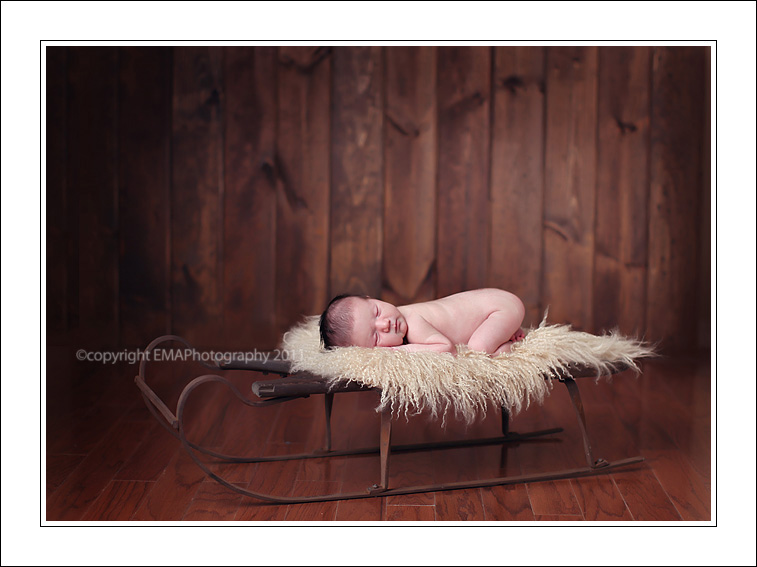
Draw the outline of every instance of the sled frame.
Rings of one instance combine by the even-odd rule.
[[[176,335],[166,335],[157,338],[146,347],[135,381],[150,412],[171,434],[178,438],[195,463],[211,478],[234,492],[272,504],[286,504],[343,500],[486,487],[573,478],[601,474],[614,469],[642,462],[645,458],[637,456],[611,462],[601,458],[595,458],[588,433],[585,413],[576,378],[597,377],[596,369],[583,366],[575,366],[544,379],[556,379],[565,385],[577,418],[582,437],[586,467],[528,474],[497,477],[481,480],[463,481],[401,487],[392,487],[389,483],[390,456],[394,453],[525,442],[542,440],[546,436],[563,432],[562,428],[545,429],[522,434],[509,431],[510,413],[502,407],[502,435],[496,437],[391,446],[392,417],[390,409],[381,410],[379,446],[340,450],[333,449],[331,439],[331,417],[335,393],[378,390],[353,383],[331,388],[325,378],[304,372],[293,374],[289,371],[289,364],[284,361],[255,361],[213,365],[203,362],[204,366],[215,371],[244,370],[279,375],[277,379],[254,382],[251,388],[261,401],[252,401],[241,393],[236,386],[218,374],[207,374],[197,377],[185,386],[179,397],[175,415],[147,384],[145,377],[146,363],[155,347],[166,342],[178,342],[192,348],[186,340]],[[187,439],[184,418],[186,403],[193,391],[200,386],[210,382],[218,382],[228,387],[239,401],[250,407],[261,407],[316,395],[323,395],[326,424],[324,447],[309,453],[268,456],[237,456],[227,455],[201,447]],[[236,486],[211,470],[197,454],[203,454],[226,463],[250,463],[377,454],[380,462],[378,482],[368,485],[363,491],[307,496],[282,496],[260,493]],[[628,366],[618,365],[612,374],[626,370]]]

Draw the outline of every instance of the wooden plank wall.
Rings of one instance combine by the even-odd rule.
[[[48,343],[118,348],[145,346],[155,335],[174,332],[205,348],[274,348],[282,332],[306,314],[318,314],[333,295],[345,291],[365,293],[399,304],[425,300],[476,287],[496,286],[518,293],[527,307],[526,326],[538,324],[548,306],[550,320],[595,333],[612,328],[661,342],[665,351],[709,347],[710,63],[708,47],[431,47],[199,47],[49,47],[46,51],[46,318]]]

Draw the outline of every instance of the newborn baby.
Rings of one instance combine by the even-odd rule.
[[[525,311],[522,301],[515,295],[503,290],[490,288],[463,292],[432,301],[396,307],[389,303],[366,296],[342,295],[333,298],[320,318],[320,335],[325,348],[340,346],[384,347],[411,352],[422,351],[450,352],[456,354],[456,344],[467,344],[470,349],[494,355],[510,351],[511,344],[525,337],[521,327]]]

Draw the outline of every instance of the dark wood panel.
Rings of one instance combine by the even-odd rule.
[[[711,48],[706,46],[705,51],[704,72],[702,142],[701,166],[702,177],[700,203],[699,230],[699,253],[698,308],[698,347],[708,351],[711,347],[711,283],[712,279],[711,240],[711,217],[712,213],[711,174],[712,146],[711,133],[711,102]]]
[[[67,297],[68,272],[71,268],[68,264],[67,252],[72,238],[71,228],[68,224],[66,184],[67,121],[66,109],[67,103],[67,47],[45,47],[46,68],[45,114],[46,158],[45,163],[46,171],[45,186],[46,206],[46,315],[48,343],[52,334],[59,340],[68,328]]]
[[[276,180],[277,196],[276,242],[277,246],[276,281],[277,288],[276,301],[277,324],[280,332],[286,330],[304,315],[316,314],[324,309],[328,301],[328,273],[330,166],[330,101],[331,67],[330,50],[326,48],[296,47],[280,47],[278,70],[277,159],[273,174]]]
[[[223,94],[222,81],[221,48],[209,47],[185,47],[174,51],[173,82],[172,155],[171,228],[171,310],[172,332],[185,337],[197,347],[217,346],[222,330],[222,296],[223,282],[222,229],[223,177],[222,106]]]
[[[276,184],[271,175],[275,162],[276,108],[276,47],[226,47],[224,51],[224,85],[226,102],[224,116],[224,175],[225,179],[223,239],[224,261],[224,319],[226,348],[271,349],[277,345],[277,332],[275,322],[276,226]]]
[[[78,215],[69,216],[70,226],[79,233],[73,240],[77,247],[78,262],[68,267],[77,272],[77,277],[69,279],[70,316],[73,328],[78,328],[80,344],[114,347],[117,343],[118,291],[117,106],[117,86],[118,48],[94,47],[73,47],[68,50],[68,116],[67,120],[68,146],[66,155],[67,195],[72,197],[67,204],[78,209]]]
[[[495,47],[494,58],[491,179],[491,258],[488,285],[508,290],[520,297],[526,308],[525,326],[536,325],[541,321],[541,290],[543,241],[542,220],[544,205],[544,155],[545,47]]]
[[[654,49],[653,57],[650,183],[649,258],[647,316],[647,335],[662,340],[662,347],[671,350],[689,349],[697,344],[697,279],[694,275],[699,273],[699,208],[701,177],[703,103],[705,57],[705,47],[661,47]]]
[[[489,250],[490,216],[488,204],[491,68],[491,47],[438,47],[438,84],[437,91],[439,115],[438,204],[437,235],[437,296],[444,296],[464,290],[486,286]]]
[[[386,107],[384,111],[384,204],[383,281],[382,298],[397,305],[429,300],[435,298],[436,214],[437,125],[436,83],[437,79],[437,48],[433,46],[416,47],[385,47]]]
[[[599,52],[599,82],[597,170],[596,241],[594,287],[594,331],[602,331],[616,327],[626,335],[643,336],[645,326],[646,282],[648,210],[648,160],[650,113],[649,93],[650,83],[651,48],[641,46],[637,47],[604,47]]]
[[[119,51],[119,102],[118,106],[119,190],[118,214],[120,226],[119,303],[121,341],[124,345],[144,347],[154,337],[167,333],[169,329],[169,277],[170,255],[169,242],[171,135],[171,49],[159,47],[121,47]]]
[[[593,322],[592,318],[596,159],[597,47],[550,47],[547,51],[547,105],[545,161],[543,304],[550,307],[550,319],[555,322],[568,323],[581,330],[591,330]]]
[[[383,162],[382,158],[383,134],[383,110],[382,47],[356,46],[337,49],[333,52],[331,105],[332,111],[331,185],[330,256],[329,295],[350,292],[379,296],[381,289],[381,276],[383,201]]]

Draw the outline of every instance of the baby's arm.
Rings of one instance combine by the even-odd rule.
[[[431,351],[456,353],[456,348],[452,341],[432,325],[426,321],[423,317],[418,315],[407,319],[408,330],[407,334],[408,344],[394,347],[389,347],[398,350],[402,350],[408,352]]]

